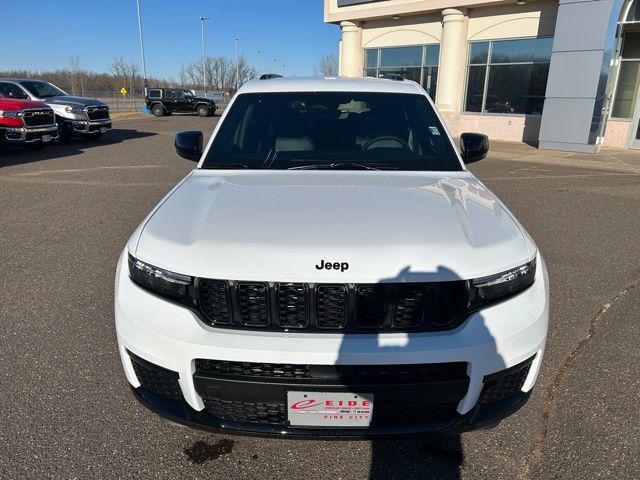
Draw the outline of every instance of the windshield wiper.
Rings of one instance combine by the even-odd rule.
[[[352,162],[333,162],[335,163],[321,164],[314,164],[288,168],[288,170],[316,170],[339,169],[352,169],[375,170],[377,171],[386,169],[397,170],[397,167],[393,165],[386,165],[380,164],[375,166]]]
[[[263,168],[260,166],[252,167],[246,164],[240,163],[220,163],[218,164],[213,164],[207,165],[203,168],[210,169],[245,169],[254,168],[258,169]]]

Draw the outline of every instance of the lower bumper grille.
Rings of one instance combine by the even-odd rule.
[[[450,402],[442,404],[431,405],[415,402],[403,405],[385,404],[375,406],[371,426],[384,426],[399,427],[416,424],[444,423],[453,419],[457,413],[457,402]],[[216,398],[204,398],[205,410],[215,418],[227,421],[276,425],[287,425],[286,403],[282,402],[269,403],[233,401]]]
[[[485,377],[484,399],[474,409],[463,415],[457,413],[457,405],[467,392],[469,380],[466,374],[460,379],[465,363],[383,366],[398,372],[412,372],[408,378],[402,374],[393,378],[407,378],[412,380],[394,384],[366,382],[362,384],[336,385],[330,366],[262,364],[255,363],[197,360],[194,382],[197,392],[203,400],[205,408],[201,411],[194,410],[184,401],[178,380],[179,373],[157,366],[127,351],[131,359],[135,373],[141,384],[138,388],[131,387],[137,399],[157,413],[173,421],[210,430],[244,434],[261,434],[273,436],[328,438],[370,438],[433,432],[459,433],[497,422],[521,408],[530,396],[530,392],[517,391],[511,395],[526,377],[533,359],[501,372]],[[290,426],[287,417],[286,391],[352,392],[365,392],[374,394],[374,407],[371,425],[367,428],[309,427]],[[338,367],[352,368],[383,372],[380,366]],[[431,372],[428,377],[421,376],[422,384],[415,374],[420,371]],[[296,378],[277,378],[284,375]],[[319,375],[328,377],[323,380]]]
[[[437,364],[344,366],[276,364],[207,360],[197,359],[195,363],[194,385],[199,395],[203,398],[206,412],[218,421],[225,421],[264,424],[275,426],[289,427],[286,408],[287,391],[360,392],[371,393],[375,396],[371,427],[396,427],[450,422],[456,418],[458,402],[466,395],[468,387],[467,364],[463,362]]]
[[[284,424],[286,420],[285,403],[256,403],[224,400],[217,398],[205,398],[204,401],[206,411],[215,417],[221,419],[238,422],[269,424]]]
[[[161,367],[148,362],[129,352],[129,354],[136,376],[143,387],[160,396],[173,400],[183,400],[182,392],[178,381],[179,375],[178,373]]]
[[[525,361],[508,369],[493,375],[490,375],[484,378],[484,386],[478,402],[479,404],[484,405],[495,403],[520,393],[526,379],[529,373],[531,365],[535,356]]]

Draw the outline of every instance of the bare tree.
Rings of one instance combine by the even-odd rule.
[[[319,64],[317,68],[321,75],[330,77],[334,77],[338,75],[338,62],[337,57],[333,54],[327,54],[321,59]]]
[[[234,91],[248,81],[259,76],[259,72],[253,67],[249,65],[244,55],[238,59],[238,64],[237,67],[234,61],[229,77],[229,82],[228,89]]]
[[[135,63],[131,63],[126,66],[126,73],[129,86],[129,92],[133,95],[135,92],[135,86],[139,77],[139,66]]]
[[[69,60],[71,72],[71,87],[72,93],[77,94],[77,85],[78,77],[81,71],[80,64],[80,57],[76,55],[72,55]]]
[[[128,65],[122,57],[118,57],[114,59],[114,62],[110,65],[109,69],[115,78],[116,84],[116,90],[118,90],[125,84],[127,73]]]
[[[182,62],[180,66],[179,77],[180,85],[182,86],[186,84],[187,82],[186,83],[187,74],[183,63]]]
[[[221,56],[208,58],[207,65],[210,70],[208,75],[212,82],[216,90],[225,90],[230,85],[233,66],[232,62],[228,58]]]

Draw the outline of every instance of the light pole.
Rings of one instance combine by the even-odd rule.
[[[207,89],[206,66],[205,42],[204,37],[204,22],[210,18],[208,17],[200,16],[201,26],[201,35],[202,57],[203,83],[204,94],[206,99],[207,93]]]
[[[235,40],[235,44],[236,64],[236,91],[238,90],[240,81],[239,74],[240,70],[239,59],[239,42],[240,38],[236,36]]]
[[[262,52],[259,48],[257,51],[258,57],[258,73],[262,73],[261,70],[261,62]]]
[[[286,64],[283,64],[283,73],[286,77],[287,73],[287,68]]]
[[[277,58],[274,57],[273,61],[274,63],[274,68],[272,73],[277,73],[277,60],[278,62]]]
[[[140,0],[136,0],[137,6],[137,11],[139,32],[139,36],[141,52],[141,56],[143,71],[143,84],[145,96],[147,95],[148,83],[146,67],[144,46],[141,17],[140,8]]]

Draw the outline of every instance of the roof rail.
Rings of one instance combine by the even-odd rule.
[[[268,73],[260,76],[259,80],[268,80],[278,78],[283,78],[283,75],[274,73]]]
[[[402,75],[390,73],[385,73],[387,74],[381,74],[380,73],[379,78],[387,79],[397,81],[404,81],[405,79]]]

